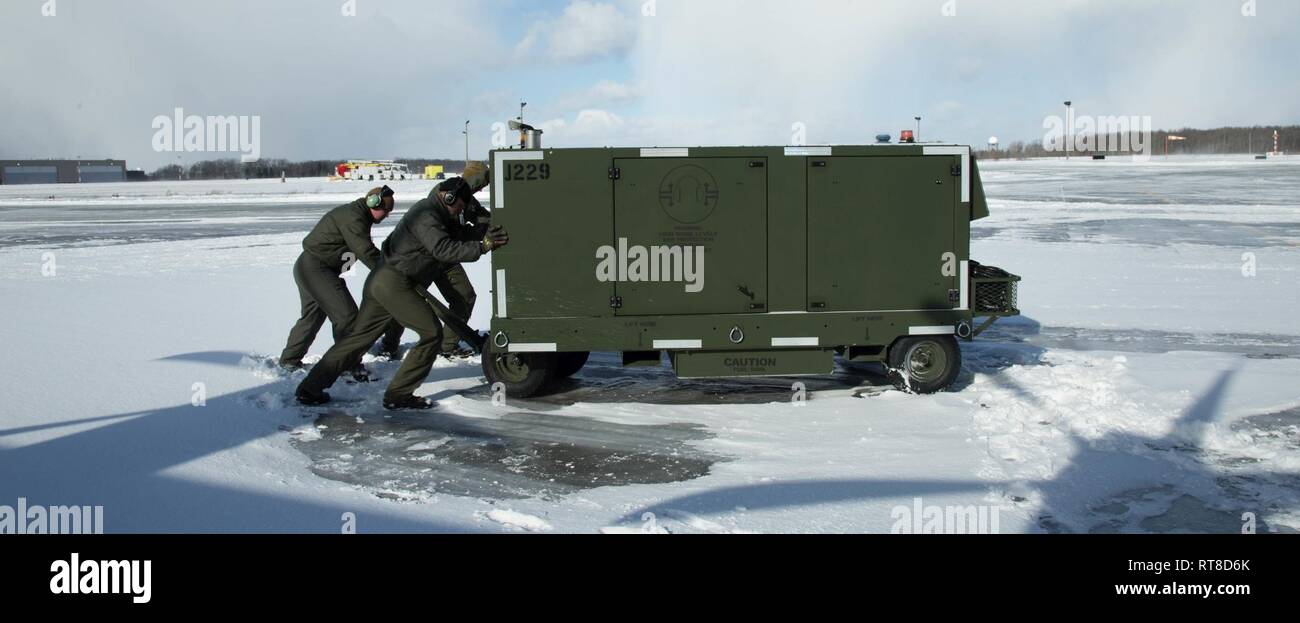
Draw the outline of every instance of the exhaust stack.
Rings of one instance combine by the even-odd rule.
[[[509,126],[511,130],[515,130],[520,132],[520,149],[542,149],[541,137],[543,131],[532,126],[522,123],[517,120],[509,120]]]

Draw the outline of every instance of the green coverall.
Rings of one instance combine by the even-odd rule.
[[[362,304],[351,332],[329,350],[298,387],[298,395],[320,395],[384,332],[392,320],[416,332],[420,340],[407,354],[385,393],[384,401],[397,401],[411,396],[427,376],[439,352],[443,339],[443,328],[434,311],[419,291],[440,278],[445,278],[458,263],[476,261],[485,253],[481,240],[468,240],[458,220],[453,218],[437,196],[441,185],[410,209],[384,244],[383,261],[378,269],[372,272],[365,285]]]
[[[382,260],[379,250],[374,246],[370,232],[374,222],[364,198],[336,208],[325,215],[305,238],[302,245],[304,250],[295,263],[293,273],[299,291],[301,314],[291,331],[279,361],[282,366],[295,367],[300,365],[326,318],[331,321],[335,344],[346,336],[357,318],[358,308],[341,275],[351,263],[361,262],[373,271]],[[382,349],[395,353],[402,334],[401,326],[394,323],[385,334]],[[360,363],[359,355],[349,369]]]

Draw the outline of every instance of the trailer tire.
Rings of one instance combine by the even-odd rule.
[[[580,352],[566,352],[558,354],[554,376],[554,380],[560,380],[571,377],[582,369],[589,359],[590,353],[586,351]]]
[[[558,359],[555,353],[516,353],[502,352],[489,342],[482,355],[482,368],[489,385],[504,384],[507,398],[528,398],[537,394],[553,379]]]
[[[961,352],[956,340],[950,335],[914,336],[901,338],[894,343],[888,352],[887,373],[892,383],[900,390],[916,394],[930,394],[945,390],[956,379],[961,367]]]

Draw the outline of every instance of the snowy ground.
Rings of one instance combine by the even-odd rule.
[[[420,392],[440,400],[436,413],[387,417],[378,404],[383,385],[336,385],[337,406],[304,410],[288,401],[296,378],[276,374],[257,357],[277,354],[298,309],[290,271],[302,235],[322,210],[359,195],[363,186],[317,180],[0,187],[0,340],[7,353],[0,376],[0,504],[103,505],[107,531],[338,531],[350,512],[359,531],[880,532],[921,523],[930,511],[972,506],[995,516],[1001,532],[1240,532],[1243,513],[1255,513],[1260,531],[1300,529],[1300,334],[1293,319],[1300,274],[1300,160],[1182,159],[1146,163],[1073,161],[988,162],[981,165],[994,215],[975,226],[974,258],[1024,275],[1020,298],[1023,315],[964,345],[965,369],[953,392],[922,398],[891,391],[870,367],[807,380],[811,398],[801,407],[790,404],[790,378],[713,382],[676,380],[667,369],[623,371],[612,355],[596,354],[587,369],[552,396],[495,407],[483,387],[477,362],[439,365]],[[428,182],[395,183],[405,205],[427,192]],[[487,265],[470,267],[480,293],[488,292]],[[381,376],[390,377],[396,364],[371,362]],[[472,323],[485,325],[489,306],[480,304]],[[312,351],[317,356],[330,345],[326,329]],[[1253,257],[1255,276],[1242,272]]]

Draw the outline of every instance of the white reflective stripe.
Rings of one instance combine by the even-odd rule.
[[[784,152],[785,156],[832,156],[832,147],[828,146],[796,146],[794,147],[785,147]]]
[[[511,343],[508,348],[510,352],[557,352],[557,343],[534,343],[530,344],[524,343]]]
[[[960,261],[960,281],[959,294],[960,300],[959,305],[956,309],[961,311],[965,311],[969,309],[968,289],[969,287],[969,261]]]
[[[544,160],[544,152],[537,150],[532,151],[497,151],[492,173],[493,181],[493,188],[492,205],[493,209],[501,209],[505,206],[504,189],[504,183],[505,179],[503,162],[519,160]]]
[[[689,148],[641,148],[640,153],[641,157],[689,157]]]
[[[923,155],[967,155],[969,152],[969,146],[949,145],[923,145]]]
[[[775,337],[771,339],[771,346],[776,347],[803,346],[819,346],[819,337],[805,337],[801,338],[793,337]]]
[[[702,340],[697,339],[695,340],[653,340],[653,349],[698,349],[702,348]]]
[[[909,329],[909,335],[944,335],[955,334],[956,331],[954,326],[914,326]]]
[[[495,270],[496,282],[496,289],[497,317],[502,318],[508,318],[507,311],[506,282],[506,274],[504,269]]]
[[[923,146],[923,155],[958,155],[962,157],[961,164],[961,202],[966,203],[970,201],[970,150],[969,146]]]

